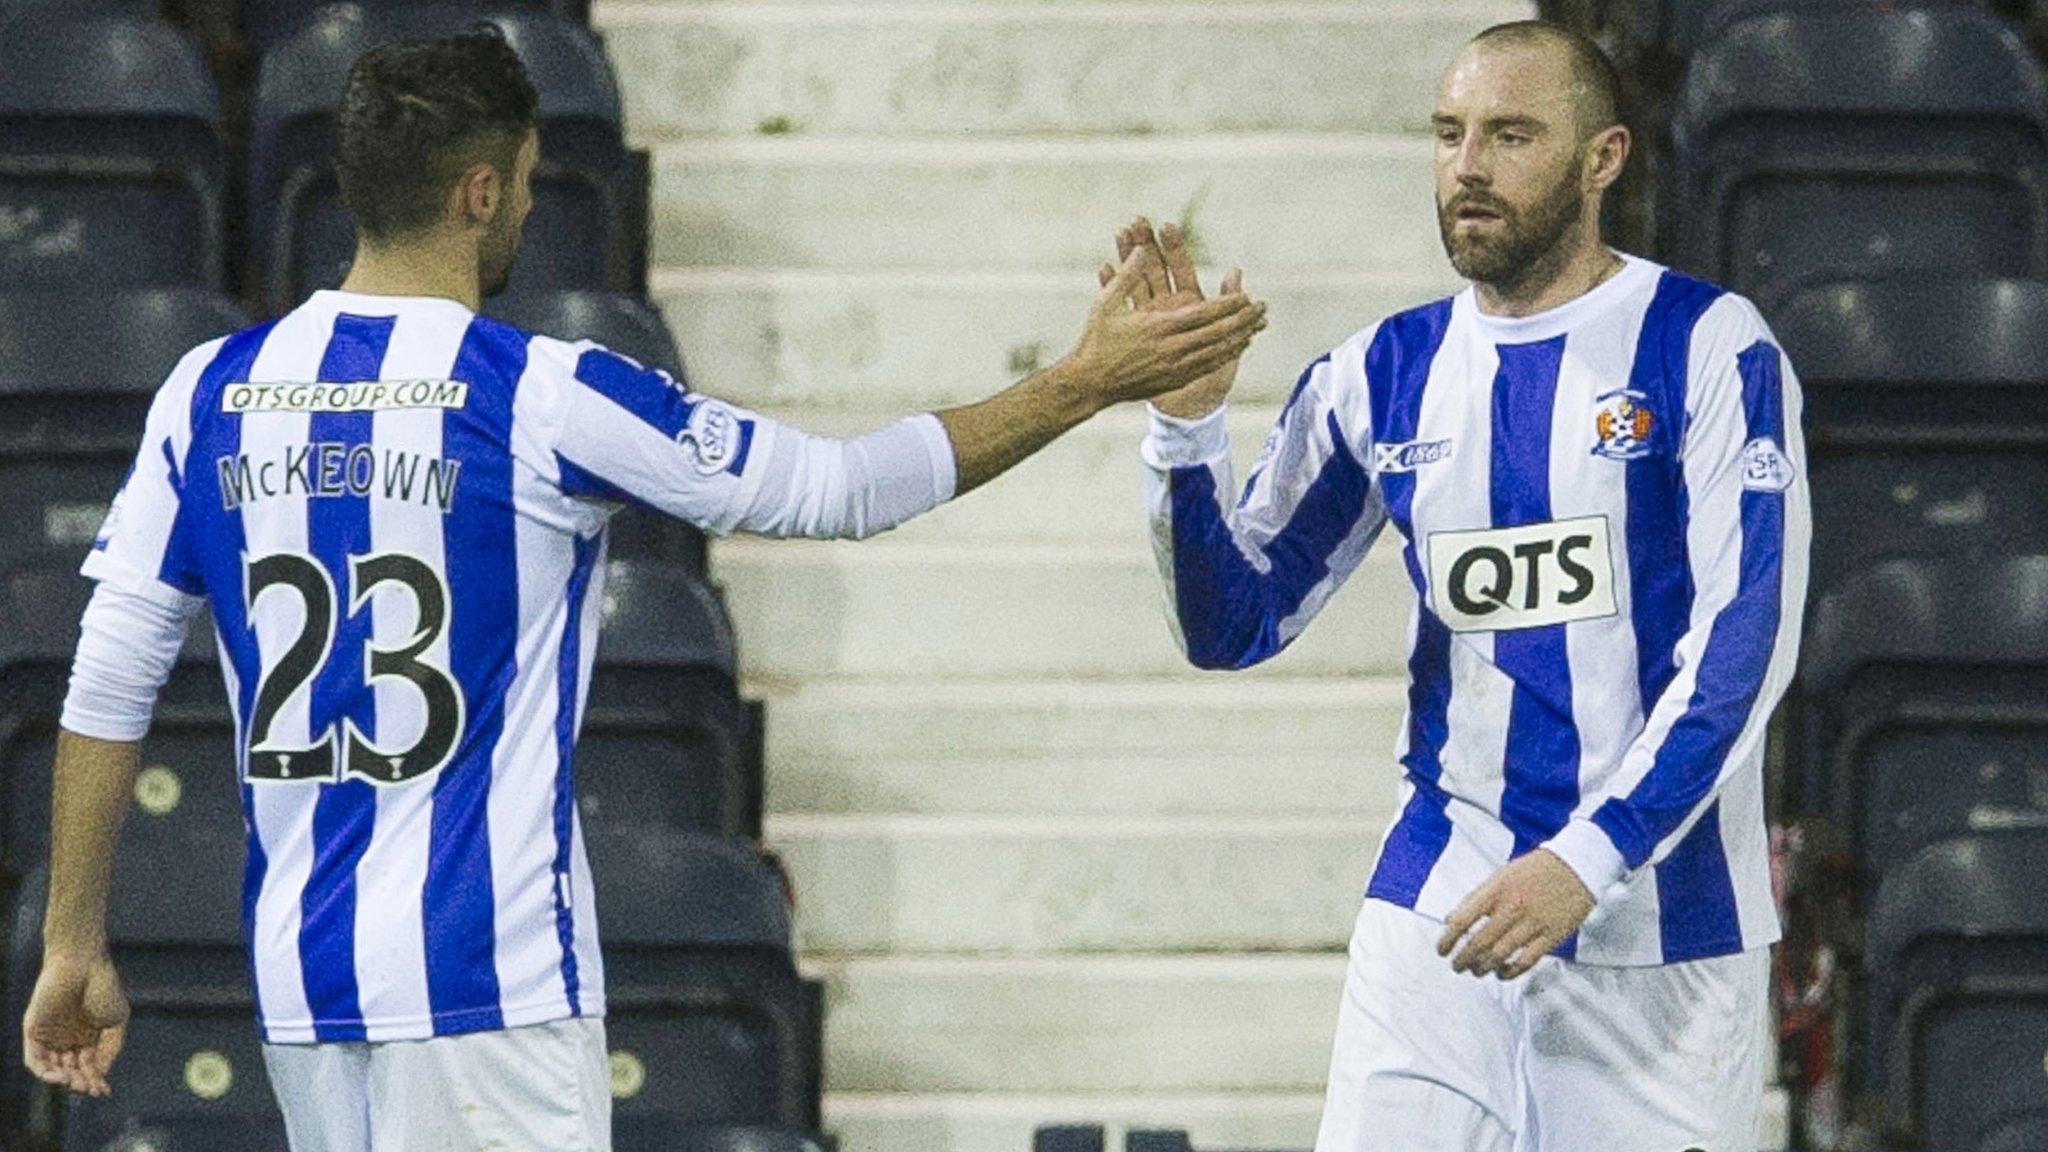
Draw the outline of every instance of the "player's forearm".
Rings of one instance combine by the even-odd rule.
[[[957,474],[956,495],[966,493],[1005,472],[1100,411],[1100,404],[1093,398],[1100,390],[1087,388],[1075,374],[1082,370],[1064,359],[980,403],[936,413],[953,445]]]
[[[64,730],[59,735],[53,778],[50,877],[44,932],[46,953],[93,954],[104,949],[106,911],[114,850],[135,780],[139,760],[138,743],[101,740]]]

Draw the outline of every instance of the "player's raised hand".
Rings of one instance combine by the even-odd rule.
[[[81,959],[47,955],[23,1021],[24,1063],[33,1074],[47,1083],[89,1096],[106,1096],[111,1092],[106,1075],[124,1045],[130,1008],[111,960],[105,954]]]
[[[1451,957],[1453,970],[1510,981],[1525,974],[1581,926],[1594,908],[1594,898],[1570,867],[1548,850],[1537,849],[1504,866],[1462,902],[1449,916],[1438,946],[1439,955]]]
[[[1156,270],[1150,270],[1130,299],[1138,309],[1159,309],[1184,306],[1204,299],[1194,261],[1181,230],[1171,222],[1162,224],[1156,233],[1147,219],[1140,217],[1117,233],[1116,243],[1119,260],[1127,260],[1134,250],[1150,249],[1157,255]],[[1222,404],[1235,381],[1241,357],[1233,358],[1212,372],[1172,392],[1154,398],[1153,404],[1168,415],[1189,419],[1204,417]],[[1242,295],[1242,270],[1233,267],[1225,273],[1219,289],[1223,298]],[[1115,274],[1115,267],[1104,263],[1097,276],[1105,286]]]
[[[1173,291],[1160,251],[1153,245],[1136,245],[1124,257],[1120,266],[1104,279],[1079,341],[1066,359],[1073,376],[1094,392],[1092,399],[1104,405],[1154,397],[1210,375],[1239,358],[1265,324],[1265,306],[1239,293],[1206,301],[1199,299],[1153,306]]]

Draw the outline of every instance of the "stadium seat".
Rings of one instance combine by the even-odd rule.
[[[716,592],[698,575],[673,565],[623,561],[609,565],[604,598],[602,635],[576,754],[577,792],[585,821],[607,829],[691,830],[749,840],[759,835],[761,784],[757,765],[749,754],[749,713],[736,688],[737,665],[730,621]]]
[[[354,249],[353,222],[341,203],[331,164],[333,114],[353,62],[365,49],[401,36],[448,34],[472,26],[480,16],[472,9],[432,4],[366,10],[357,4],[323,7],[304,27],[263,54],[253,100],[250,169],[252,253],[271,308],[281,313],[315,289],[339,284]],[[535,172],[534,205],[512,280],[514,289],[565,287],[636,290],[644,278],[646,159],[626,150],[621,133],[619,95],[601,43],[590,30],[542,13],[498,12],[488,16],[520,54],[540,94],[541,167]]]
[[[1962,560],[1894,560],[1872,568],[1816,602],[1803,651],[1804,696],[1800,794],[1808,811],[1833,813],[1842,829],[1855,831],[1873,880],[1934,839],[1986,826],[2040,820],[2048,813],[2048,798],[2039,782],[2048,750],[2048,556],[2034,555],[1989,562]]]
[[[1812,589],[1820,595],[1874,562],[1904,556],[1965,557],[1987,561],[2006,554],[2048,550],[2048,418],[2048,282],[1909,277],[1878,282],[1831,284],[1797,292],[1771,313],[1773,328],[1800,374],[1805,396],[1815,526]]]
[[[179,1148],[200,1148],[206,1132],[232,1132],[237,1125],[254,1130],[224,1148],[276,1152],[281,1131],[262,1065],[241,929],[241,889],[245,834],[239,824],[227,829],[144,822],[127,831],[116,861],[108,915],[109,944],[133,1010],[115,1096],[102,1100],[73,1100],[61,1115],[61,1147],[68,1152],[94,1152],[149,1131],[165,1131]],[[7,969],[7,1037],[18,1051],[18,1024],[41,960],[40,929],[47,874],[40,867],[29,875],[13,903]],[[15,1086],[27,1083],[17,1061],[9,1061],[8,1075]]]
[[[1883,1085],[1889,1119],[1896,1134],[1927,1148],[1969,1150],[2036,1148],[2048,1127],[2048,1079],[2043,1076],[2043,1052],[2048,1050],[2048,886],[2048,826],[1956,837],[1930,845],[1888,876],[1871,906],[1866,970],[1871,987],[1871,1048],[1884,1062]]]
[[[1692,57],[1673,120],[1674,177],[1660,203],[1666,246],[1686,268],[1765,301],[1810,283],[1911,271],[1976,276],[2038,276],[2048,272],[2048,99],[2038,67],[2012,29],[1989,16],[1964,10],[1876,12],[1858,10],[1777,14],[1740,21]]]
[[[173,28],[152,19],[107,14],[73,20],[24,19],[10,21],[0,39],[0,282],[12,290],[86,284],[107,287],[180,285],[221,286],[225,265],[223,239],[224,146],[218,130],[216,93],[198,49]]]
[[[136,454],[151,399],[178,360],[192,347],[246,325],[246,317],[229,301],[199,289],[184,288],[105,291],[77,289],[0,293],[0,411],[0,486],[12,496],[0,510],[0,555],[15,556],[40,547],[67,551],[82,558]]]
[[[248,41],[259,48],[276,43],[294,33],[314,14],[333,0],[241,0],[243,30]],[[510,11],[547,12],[582,23],[588,23],[588,0],[454,0],[453,6],[485,13]],[[355,0],[366,7],[397,7],[413,4],[418,0]]]
[[[1633,36],[1638,45],[1658,47],[1680,57],[1688,56],[1741,20],[1780,12],[1845,12],[1867,14],[1909,9],[1967,8],[1982,11],[1986,6],[1983,0],[1635,0]]]
[[[591,339],[644,364],[664,370],[680,381],[685,379],[681,356],[661,315],[644,298],[624,293],[566,290],[510,293],[485,302],[485,312],[523,330],[567,340]],[[652,559],[681,563],[701,573],[707,564],[704,535],[683,521],[641,509],[626,509],[613,518],[610,530],[610,556],[625,559]]]
[[[813,1135],[791,1129],[748,1126],[744,1127],[693,1127],[668,1133],[660,1144],[647,1144],[644,1152],[826,1152],[826,1145]],[[618,1152],[640,1152],[620,1143]]]
[[[692,833],[590,829],[587,840],[604,942],[615,1139],[622,1152],[655,1152],[669,1148],[668,1135],[691,1125],[765,1125],[803,1130],[816,1128],[822,1062],[807,998],[790,956],[788,910],[777,874],[749,846]]]
[[[5,807],[0,854],[10,875],[19,876],[42,864],[47,856],[50,776],[57,724],[78,632],[78,621],[91,594],[91,583],[77,574],[72,556],[47,555],[12,561],[0,575],[0,801]],[[176,833],[232,835],[242,830],[241,810],[233,757],[233,727],[217,663],[210,620],[203,613],[190,628],[184,649],[159,697],[156,722],[142,745],[135,814],[124,826],[124,839]]]

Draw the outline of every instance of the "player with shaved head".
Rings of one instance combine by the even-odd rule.
[[[1268,659],[1296,638],[1389,526],[1414,593],[1397,814],[1382,839],[1353,938],[1317,1152],[1733,1152],[1754,1147],[1765,1066],[1768,948],[1780,935],[1769,880],[1762,772],[1764,729],[1796,663],[1810,530],[1797,378],[1753,304],[1738,296],[1605,246],[1599,208],[1630,154],[1612,67],[1592,42],[1558,25],[1523,21],[1482,32],[1445,69],[1433,118],[1437,213],[1445,249],[1466,290],[1371,324],[1303,372],[1241,493],[1235,488],[1222,406],[1234,365],[1156,401],[1144,450],[1154,542],[1177,636],[1196,665],[1238,669]],[[1179,235],[1138,223],[1119,236],[1120,248],[1161,250],[1140,306],[1175,307],[1201,294]]]

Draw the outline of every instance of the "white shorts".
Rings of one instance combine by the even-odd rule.
[[[569,1019],[539,1025],[406,1042],[265,1045],[265,1062],[285,1120],[291,1152],[480,1152],[484,1150],[529,1149],[551,1152],[610,1152],[610,1097],[604,1025],[602,1019]]]
[[[1368,899],[1353,934],[1317,1152],[1755,1152],[1767,1055],[1768,949],[1664,967],[1627,968],[1581,965],[1548,957],[1518,982],[1456,974],[1435,949],[1443,926],[1407,909]]]

